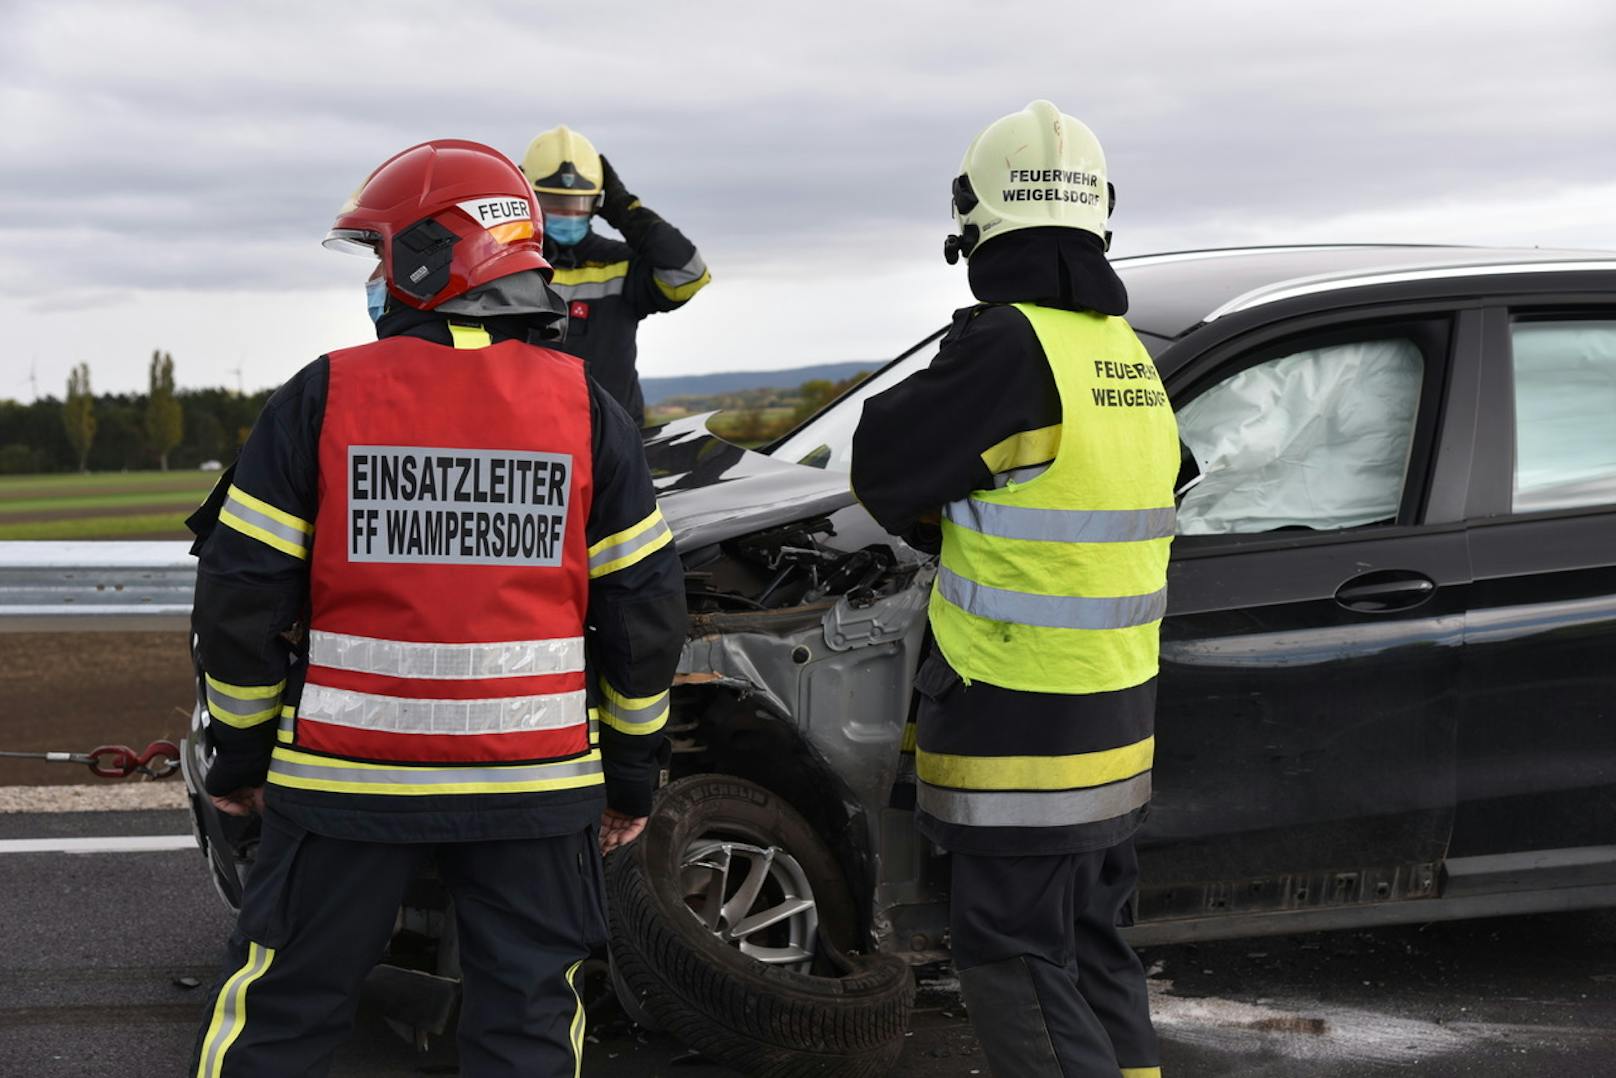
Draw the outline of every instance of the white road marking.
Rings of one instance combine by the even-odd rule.
[[[195,840],[191,834],[169,835],[75,837],[0,840],[0,853],[70,853],[75,854],[155,852],[198,848]]]

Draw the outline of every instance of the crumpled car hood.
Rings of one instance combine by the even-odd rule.
[[[682,554],[711,544],[813,516],[830,514],[855,502],[846,474],[786,463],[728,443],[710,433],[706,424],[712,413],[677,420],[645,432],[645,452],[661,507]]]

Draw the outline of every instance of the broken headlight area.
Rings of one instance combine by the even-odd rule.
[[[864,607],[909,587],[923,563],[920,557],[903,546],[875,543],[849,550],[836,543],[837,529],[829,517],[819,517],[726,541],[693,552],[685,558],[688,600],[696,636],[700,619],[713,614],[807,608],[826,609],[844,595],[854,607]]]

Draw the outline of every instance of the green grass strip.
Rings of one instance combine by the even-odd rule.
[[[129,506],[150,505],[154,507],[173,505],[188,505],[193,507],[201,503],[206,493],[205,487],[202,491],[188,490],[153,491],[91,495],[72,495],[57,497],[33,497],[11,500],[0,497],[0,516],[30,512],[103,508],[111,509]]]
[[[41,491],[60,490],[65,493],[90,487],[127,487],[131,489],[188,489],[209,490],[219,477],[219,472],[186,471],[154,471],[32,474],[0,477],[0,497],[15,492],[39,496]]]
[[[66,520],[0,524],[0,540],[83,540],[129,538],[155,534],[185,532],[184,519],[188,512],[86,517]]]

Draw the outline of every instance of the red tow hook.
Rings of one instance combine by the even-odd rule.
[[[91,751],[89,765],[93,775],[104,778],[126,778],[137,771],[153,779],[160,779],[174,772],[179,766],[180,750],[172,741],[159,740],[150,743],[143,752],[137,753],[128,746],[118,745],[101,746]]]

